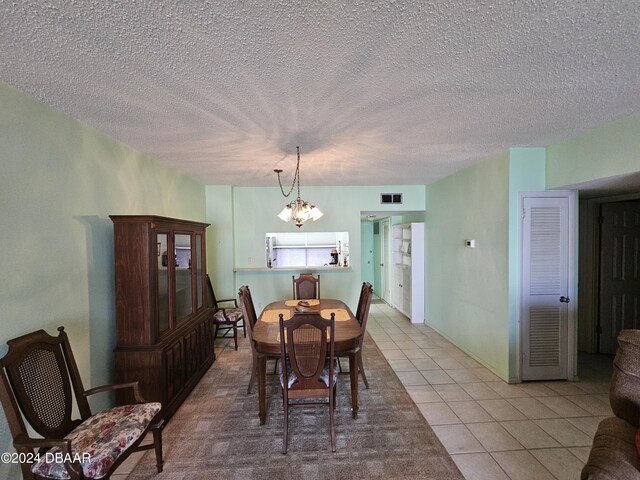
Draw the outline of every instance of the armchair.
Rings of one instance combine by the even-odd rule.
[[[214,342],[217,337],[220,330],[222,333],[219,338],[226,338],[229,331],[233,332],[235,350],[238,350],[238,323],[242,329],[244,337],[246,337],[246,329],[242,310],[238,307],[237,300],[233,298],[229,299],[224,299],[218,300],[215,295],[209,275],[207,273],[206,278],[209,303],[212,309],[212,316],[215,327],[214,336]],[[234,306],[230,308],[219,306],[223,303],[231,303],[232,301]]]
[[[164,422],[154,420],[162,406],[158,402],[145,403],[139,391],[137,382],[105,386],[84,390],[67,335],[62,326],[57,337],[39,330],[8,341],[8,352],[0,361],[0,398],[19,458],[25,461],[20,464],[24,480],[47,479],[95,479],[109,478],[119,465],[134,451],[155,448],[157,471],[161,472],[163,468],[161,430]],[[111,408],[95,414],[91,413],[87,397],[95,394],[130,387],[137,403]],[[153,434],[154,444],[139,446],[150,429]],[[32,429],[44,438],[31,438],[25,420]],[[80,418],[72,418],[74,398]]]

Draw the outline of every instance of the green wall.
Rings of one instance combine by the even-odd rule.
[[[592,180],[632,173],[640,171],[640,114],[636,114],[598,128],[593,129],[547,147],[547,165],[546,174],[547,188],[552,189]]]
[[[427,322],[461,348],[475,357],[506,381],[519,381],[519,316],[517,306],[519,291],[519,247],[520,193],[545,190],[545,148],[512,148],[507,152],[490,158],[431,185],[427,189],[426,238],[427,292]],[[472,249],[464,246],[464,239],[476,239],[476,247]]]
[[[2,221],[0,259],[4,273],[0,278],[0,356],[6,352],[6,340],[42,328],[53,334],[61,324],[67,329],[86,388],[115,380],[112,353],[115,343],[115,308],[113,266],[113,230],[109,214],[157,214],[205,221],[205,190],[203,186],[91,128],[34,100],[15,89],[0,83],[0,217]],[[0,415],[0,451],[13,451],[5,417]],[[0,467],[0,478],[19,478],[18,469],[3,463]],[[104,407],[110,399],[101,399],[93,406]]]
[[[461,348],[481,361],[502,378],[508,378],[509,341],[508,334],[508,251],[509,155],[505,153],[490,158],[428,186],[426,200],[426,262],[427,266],[426,313],[427,323]],[[465,239],[476,239],[475,249],[465,247]]]
[[[421,212],[414,212],[406,214],[399,216],[393,217],[395,221],[391,223],[393,224],[419,223],[425,221],[425,212],[423,211]]]
[[[206,200],[207,222],[211,224],[207,231],[207,270],[209,274],[217,297],[223,299],[235,298],[238,294],[233,281],[234,253],[233,204],[233,190],[231,186],[216,186],[208,185],[206,189]]]
[[[290,199],[284,199],[278,187],[229,187],[209,186],[207,190],[207,221],[213,225],[209,229],[213,231],[229,227],[227,220],[232,217],[232,242],[225,241],[215,247],[220,250],[214,252],[208,251],[208,271],[214,271],[214,259],[223,259],[224,271],[216,271],[215,290],[236,296],[239,287],[247,283],[251,288],[256,309],[260,311],[268,302],[291,297],[291,275],[298,272],[272,270],[262,271],[238,271],[234,274],[233,269],[256,269],[265,267],[265,254],[264,237],[267,232],[300,231],[294,224],[282,222],[276,215]],[[392,191],[403,194],[403,210],[425,211],[425,187],[420,185],[397,186],[302,187],[302,198],[316,204],[324,214],[318,221],[305,223],[300,229],[306,231],[345,231],[349,233],[350,267],[320,271],[322,296],[344,299],[351,307],[356,308],[361,281],[361,211],[380,211],[397,209],[398,205],[380,205],[380,193]]]
[[[524,192],[545,191],[545,184],[546,148],[511,148],[509,152],[509,242],[508,252],[509,258],[508,303],[509,311],[508,315],[509,321],[508,331],[509,337],[509,366],[508,381],[513,382],[520,381],[520,364],[519,360],[520,348],[520,339],[518,302],[520,294],[520,223],[522,207],[520,200],[520,194]]]

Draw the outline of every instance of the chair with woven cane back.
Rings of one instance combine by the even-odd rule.
[[[257,357],[258,355],[253,338],[253,331],[257,321],[257,317],[250,290],[248,286],[245,285],[240,287],[239,292],[239,296],[245,322],[245,326],[248,330],[249,334],[249,340],[252,352],[252,368],[247,393],[250,394],[257,377],[257,370],[258,366]]]
[[[294,300],[320,299],[320,274],[316,278],[310,273],[302,273],[296,280],[295,276],[292,276]]]
[[[331,318],[327,321],[318,313],[295,313],[292,318],[285,321],[282,312],[279,316],[280,344],[281,357],[280,362],[280,382],[283,394],[284,424],[282,453],[286,455],[288,444],[288,421],[289,407],[314,404],[319,402],[290,403],[290,399],[314,399],[326,397],[328,401],[323,403],[329,406],[331,449],[336,452],[336,441],[334,425],[335,387],[338,372],[334,353],[335,343],[335,314],[331,312]]]
[[[133,451],[155,449],[157,471],[161,472],[163,467],[161,430],[164,422],[156,419],[162,405],[156,402],[146,403],[140,395],[137,382],[104,386],[85,390],[64,327],[58,327],[59,336],[51,336],[42,329],[8,341],[8,352],[0,361],[0,398],[21,464],[23,479],[107,479]],[[125,388],[132,389],[136,403],[108,409],[96,414],[91,413],[87,398],[91,395]],[[153,444],[141,446],[141,442],[150,430],[153,434]],[[30,431],[34,431],[43,438],[33,438]]]

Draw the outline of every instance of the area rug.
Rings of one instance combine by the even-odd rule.
[[[450,480],[464,478],[403,387],[401,383],[371,338],[366,338],[364,355],[367,375],[371,388],[366,390],[360,381],[358,419],[351,417],[349,375],[339,376],[335,422],[338,451],[331,453],[328,423],[328,408],[324,406],[295,407],[290,409],[288,454],[281,454],[283,419],[281,396],[277,375],[269,375],[267,380],[268,416],[265,425],[259,425],[257,392],[246,394],[250,368],[251,357],[247,339],[242,339],[238,352],[227,347],[163,430],[165,470],[160,474],[155,473],[154,453],[147,452],[130,475],[128,479],[231,479],[298,480],[427,479]]]

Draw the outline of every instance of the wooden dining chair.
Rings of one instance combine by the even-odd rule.
[[[206,273],[206,279],[209,301],[209,305],[212,309],[212,318],[215,326],[214,339],[219,338],[228,338],[228,332],[233,332],[235,350],[238,350],[238,325],[242,328],[244,337],[246,337],[246,329],[242,310],[238,306],[236,299],[225,299],[217,300],[215,295],[209,275]],[[233,308],[221,307],[219,304],[230,303],[233,302]],[[219,331],[223,335],[218,336]]]
[[[282,454],[287,454],[288,432],[288,422],[289,406],[301,406],[320,403],[316,402],[290,403],[291,399],[315,399],[327,397],[328,401],[321,404],[328,404],[329,408],[331,447],[332,451],[336,452],[336,441],[334,425],[335,387],[338,371],[334,351],[335,340],[334,336],[335,314],[332,312],[329,320],[323,318],[317,313],[295,313],[292,318],[285,321],[282,314],[279,315],[280,343],[281,356],[280,361],[280,380],[283,396],[284,422]],[[327,342],[329,346],[329,352],[327,356]]]
[[[303,273],[296,279],[294,275],[292,275],[293,289],[293,298],[297,300],[320,299],[320,274],[316,277],[309,273]]]
[[[358,368],[359,375],[361,376],[366,389],[368,389],[369,385],[364,368],[363,355],[363,344],[369,312],[373,294],[372,284],[364,282],[361,288],[358,305],[356,312],[356,318],[360,325],[360,335],[358,345],[355,349],[345,352],[339,356],[343,357],[347,356],[351,353],[356,353],[357,364],[354,368]],[[341,371],[341,367],[339,363],[339,367]]]
[[[257,378],[258,370],[258,354],[253,337],[253,330],[257,321],[257,317],[250,290],[248,286],[244,285],[239,288],[239,296],[245,323],[245,327],[248,331],[249,335],[249,340],[252,352],[252,363],[251,374],[247,390],[247,394],[250,394],[253,386]]]
[[[64,327],[58,327],[59,336],[51,336],[42,329],[8,341],[8,352],[0,360],[0,399],[21,465],[22,475],[25,480],[44,479],[107,479],[131,453],[140,450],[155,449],[157,471],[162,472],[162,420],[157,418],[162,406],[157,402],[148,403],[141,397],[137,382],[104,386],[85,390]],[[125,388],[133,390],[133,397],[137,403],[110,408],[96,414],[91,413],[87,398],[91,395]],[[153,434],[153,443],[141,446],[141,442],[150,430]]]

